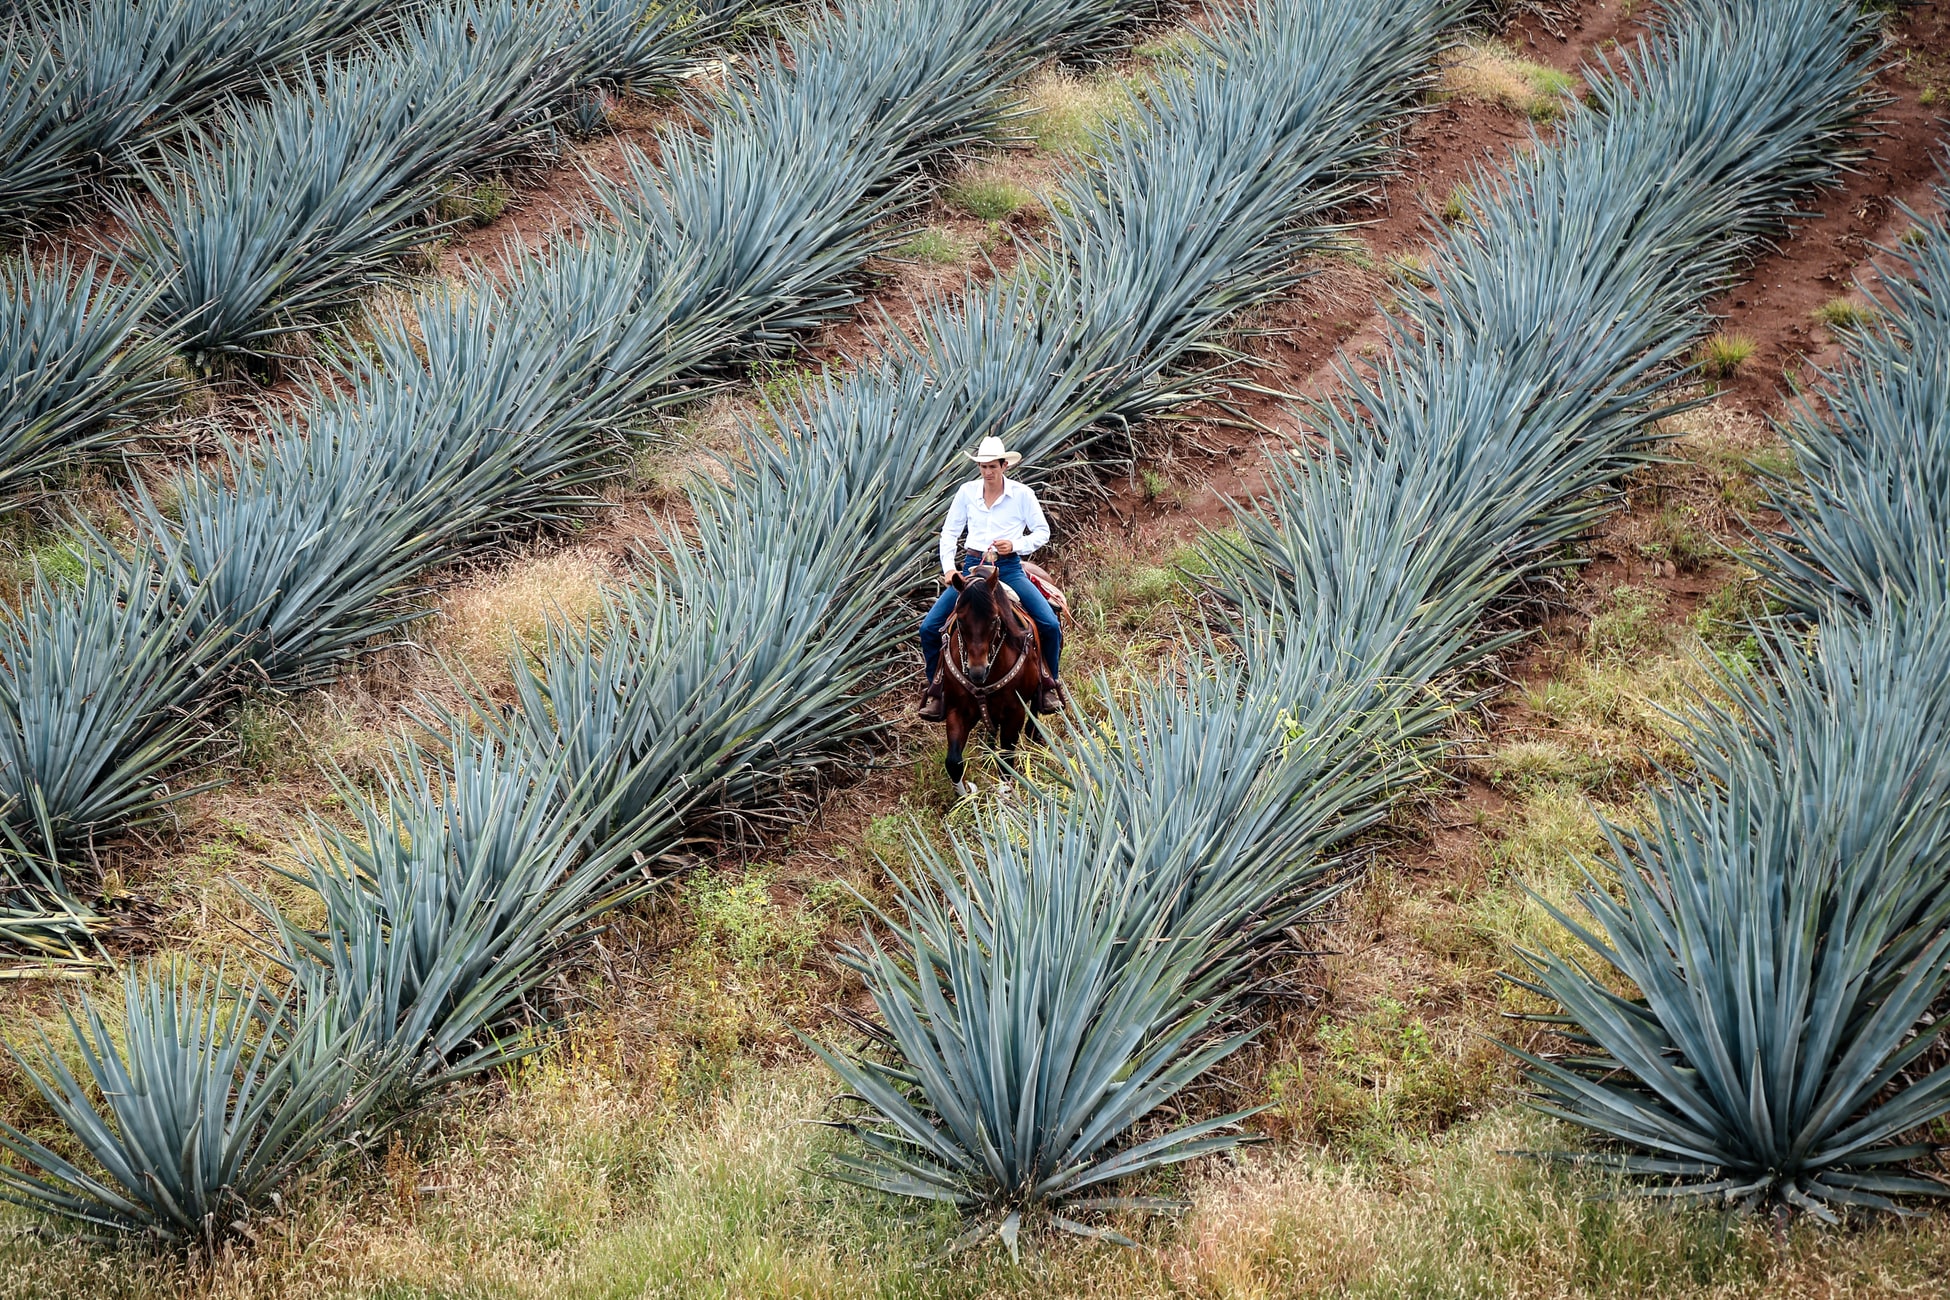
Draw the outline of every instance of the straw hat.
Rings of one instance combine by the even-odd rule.
[[[983,438],[976,451],[965,454],[978,464],[997,460],[1003,460],[1007,467],[1014,467],[1023,459],[1021,454],[1007,450],[1000,438],[992,435]]]

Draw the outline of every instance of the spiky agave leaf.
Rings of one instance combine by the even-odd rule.
[[[847,1126],[860,1136],[866,1154],[836,1158],[837,1176],[892,1193],[950,1202],[995,1230],[1010,1231],[1024,1219],[1122,1240],[1071,1216],[1101,1205],[1114,1184],[1236,1144],[1245,1111],[1180,1126],[1133,1144],[1124,1135],[1245,1042],[1248,1035],[1200,1038],[1225,1008],[1224,994],[1198,1004],[1187,996],[1199,959],[1196,944],[1179,942],[1138,901],[1121,830],[1074,814],[1038,816],[1026,825],[990,820],[947,856],[918,836],[911,847],[924,881],[914,888],[896,880],[902,915],[879,917],[888,934],[851,953],[883,1020],[892,1061],[815,1048],[870,1112]]]
[[[1840,612],[1822,629],[1820,658],[1779,635],[1768,644],[1770,677],[1718,671],[1734,707],[1705,707],[1691,743],[1701,774],[1655,796],[1651,830],[1607,830],[1619,896],[1595,880],[1580,899],[1593,924],[1555,913],[1596,958],[1640,991],[1629,999],[1558,954],[1525,953],[1533,989],[1563,1006],[1583,1053],[1569,1062],[1524,1055],[1544,1109],[1629,1148],[1581,1157],[1655,1180],[1652,1192],[1790,1204],[1830,1219],[1842,1207],[1897,1208],[1896,1195],[1943,1195],[1942,1184],[1906,1173],[1900,1166],[1927,1150],[1895,1139],[1950,1111],[1950,1066],[1914,1079],[1908,1071],[1931,1047],[1941,1026],[1917,1028],[1929,1006],[1950,987],[1950,792],[1950,659],[1932,649],[1950,629],[1950,606],[1864,618]]]
[[[429,512],[388,498],[366,447],[317,439],[285,438],[268,441],[262,459],[241,445],[224,445],[225,471],[189,465],[171,480],[176,510],[165,514],[139,482],[129,505],[139,527],[135,564],[151,567],[177,607],[183,633],[212,642],[228,679],[287,690],[327,681],[356,650],[416,615],[405,590],[428,557],[414,550]]]
[[[1422,683],[1350,664],[1331,678],[1299,655],[1244,662],[1208,643],[1176,664],[1171,674],[1116,699],[1105,689],[1106,715],[1098,722],[1073,721],[1041,799],[1102,827],[1118,827],[1129,858],[1120,873],[1131,881],[1133,923],[1152,926],[1198,949],[1202,982],[1233,989],[1272,939],[1333,898],[1355,876],[1335,873],[1337,850],[1384,816],[1393,797],[1425,781],[1454,710]]]
[[[140,325],[153,294],[137,285],[111,280],[100,260],[64,252],[46,263],[23,257],[0,265],[0,509],[12,509],[35,498],[55,471],[96,457],[125,439],[133,416],[170,389],[162,364],[172,343],[166,336],[144,335]]]
[[[176,964],[129,971],[124,979],[120,1043],[91,999],[83,997],[79,1018],[70,1008],[67,1021],[88,1082],[73,1074],[62,1052],[43,1035],[34,1051],[7,1050],[88,1157],[79,1164],[9,1125],[0,1124],[0,1142],[25,1166],[0,1165],[0,1197],[114,1235],[127,1233],[208,1246],[230,1236],[297,1174],[328,1157],[358,1124],[374,1096],[350,1054],[350,1033],[323,1039],[317,1012],[269,992],[257,981],[233,988],[222,976]]]
[[[258,901],[283,936],[281,958],[317,1005],[331,1004],[342,1023],[357,1027],[356,1043],[396,1101],[486,1070],[533,1049],[533,1039],[501,1033],[569,939],[594,917],[641,894],[650,878],[624,870],[629,846],[590,850],[611,801],[589,799],[590,784],[566,778],[560,761],[537,760],[462,732],[432,756],[409,744],[395,748],[376,802],[345,781],[340,792],[361,827],[356,837],[320,822],[292,879],[319,897],[325,921],[316,933],[300,929],[268,902]]]
[[[78,583],[38,573],[18,606],[0,611],[0,787],[8,826],[46,871],[45,885],[61,890],[61,861],[87,848],[96,837],[154,820],[193,789],[163,785],[164,774],[185,765],[200,750],[196,721],[213,698],[208,679],[216,654],[215,637],[201,628],[205,595],[185,585],[175,595],[111,555],[92,555]]]

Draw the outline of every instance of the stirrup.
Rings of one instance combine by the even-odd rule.
[[[1054,714],[1062,712],[1067,702],[1066,693],[1060,679],[1046,678],[1038,690],[1036,700],[1036,711],[1041,714]]]

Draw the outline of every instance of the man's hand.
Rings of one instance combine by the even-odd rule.
[[[991,549],[1000,555],[1012,555],[1015,550],[1014,542],[1006,538],[1001,538],[993,541]]]
[[[940,577],[940,583],[944,588],[952,585],[953,571],[943,571]]]

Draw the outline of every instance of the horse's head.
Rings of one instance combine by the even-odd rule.
[[[956,623],[962,651],[962,669],[971,685],[979,687],[985,684],[998,639],[1003,635],[994,567],[977,566],[969,575],[957,573],[950,579],[959,593],[956,609]]]

